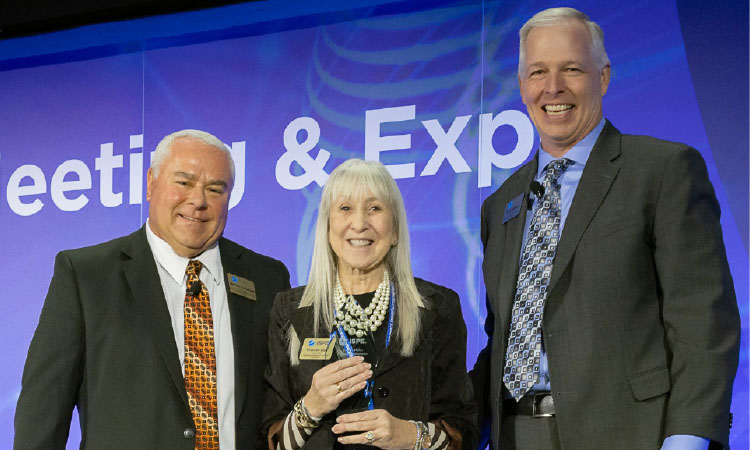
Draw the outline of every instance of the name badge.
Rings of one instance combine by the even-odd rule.
[[[505,208],[503,216],[503,224],[519,215],[523,202],[523,192],[516,197],[509,201]]]
[[[230,273],[228,273],[227,276],[229,285],[229,289],[231,293],[236,294],[251,300],[255,301],[257,300],[255,286],[253,281],[246,279]]]
[[[302,341],[302,344],[299,358],[302,360],[326,360],[330,359],[333,353],[335,345],[333,345],[334,340],[330,338],[307,338]]]

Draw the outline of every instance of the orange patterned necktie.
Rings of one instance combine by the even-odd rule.
[[[205,285],[198,279],[203,265],[199,260],[191,260],[186,268],[187,284],[184,306],[184,345],[185,355],[184,359],[185,385],[196,429],[195,438],[195,450],[219,450],[217,402],[217,385],[213,322],[208,292]]]

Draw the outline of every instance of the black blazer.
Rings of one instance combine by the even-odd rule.
[[[172,327],[155,261],[147,241],[145,227],[133,234],[91,247],[60,252],[56,259],[54,273],[35,334],[31,343],[25,366],[15,419],[15,449],[65,449],[73,406],[78,406],[82,435],[81,448],[98,450],[167,449],[194,449],[194,442],[188,430],[194,429]],[[252,301],[227,291],[235,356],[236,443],[238,448],[251,448],[256,440],[260,416],[262,372],[267,362],[266,338],[269,313],[275,293],[289,287],[289,273],[281,262],[253,252],[221,237],[219,244],[224,272],[235,274],[255,282],[257,301]]]
[[[624,135],[607,122],[591,153],[576,192],[560,241],[548,290],[542,325],[560,437],[565,449],[658,449],[666,435],[691,434],[705,437],[727,446],[732,385],[738,362],[740,321],[719,222],[719,208],[700,153],[686,146],[648,137]],[[483,272],[487,293],[488,315],[485,327],[489,338],[487,347],[481,352],[472,375],[480,401],[480,415],[492,422],[491,439],[499,437],[502,411],[502,375],[527,210],[503,224],[503,211],[510,200],[523,193],[525,200],[537,170],[538,156],[517,171],[483,203],[481,229],[484,252]]]
[[[375,409],[384,409],[399,419],[424,421],[442,419],[461,432],[465,449],[475,449],[477,440],[476,413],[471,385],[466,372],[466,331],[458,295],[452,290],[415,278],[418,289],[428,308],[421,308],[422,318],[420,341],[413,355],[405,359],[398,353],[401,345],[395,326],[391,343],[382,357],[379,369],[375,375],[374,403]],[[298,308],[304,286],[278,294],[272,311],[269,338],[270,363],[264,378],[266,394],[262,428],[265,434],[273,423],[282,419],[291,411],[294,404],[309,390],[313,374],[331,361],[318,361],[302,360],[298,365],[290,366],[286,333],[290,325],[294,326],[297,336],[301,339],[317,336],[326,338],[331,330],[313,330],[312,307]],[[336,417],[331,412],[307,442],[304,448],[314,450],[330,450],[334,443],[334,434],[330,431]]]

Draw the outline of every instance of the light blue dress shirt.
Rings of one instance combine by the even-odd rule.
[[[586,136],[565,153],[564,157],[575,162],[565,170],[558,179],[560,186],[561,210],[559,230],[559,237],[561,238],[568,213],[587,161],[595,143],[605,123],[604,119]],[[539,381],[532,387],[532,391],[551,391],[550,385],[546,352],[543,346],[541,355]],[[548,163],[557,159],[542,149],[539,152],[539,163],[535,179],[541,183],[544,177],[544,170]],[[520,258],[522,258],[528,235],[526,235],[539,200],[531,193],[532,210],[527,212],[523,239]]]
[[[604,127],[605,121],[603,117],[598,125],[586,136],[565,153],[564,157],[571,160],[575,163],[569,166],[562,174],[559,179],[562,211],[560,216],[559,235],[561,239],[568,213],[586,164],[594,145]],[[708,439],[690,435],[673,435],[665,439],[661,450],[707,450],[710,442]],[[532,387],[531,391],[551,391],[548,363],[545,350],[543,346],[540,364],[539,381]],[[544,169],[550,161],[557,159],[542,149],[539,152],[539,163],[535,179],[541,183],[544,177]],[[532,202],[532,210],[526,216],[525,230],[529,229],[533,213],[537,205],[537,198],[533,193],[530,197]],[[524,233],[520,259],[527,240],[527,233]]]

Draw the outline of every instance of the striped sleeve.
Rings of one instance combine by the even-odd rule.
[[[303,447],[306,442],[312,434],[315,429],[313,428],[305,428],[298,426],[294,418],[294,411],[291,411],[286,417],[283,424],[281,434],[277,444],[276,450],[298,450]]]
[[[443,430],[432,422],[428,422],[427,425],[428,431],[430,435],[431,441],[431,445],[428,450],[443,450],[447,449],[451,441],[449,435]]]

